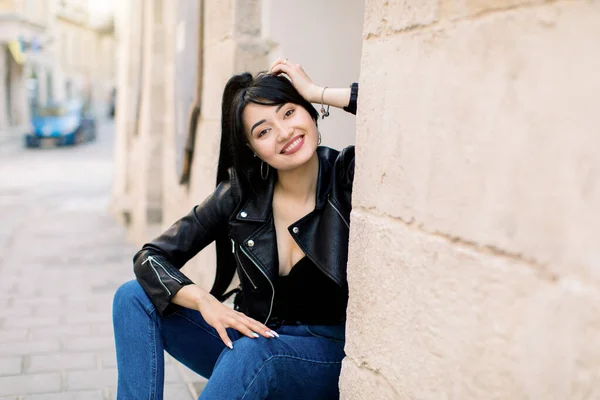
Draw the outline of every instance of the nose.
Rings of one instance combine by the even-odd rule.
[[[288,140],[292,137],[294,130],[292,126],[283,126],[280,128],[280,132],[279,137],[282,142],[284,142]]]

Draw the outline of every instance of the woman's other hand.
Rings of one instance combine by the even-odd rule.
[[[300,95],[308,101],[312,103],[319,103],[321,99],[320,98],[323,88],[316,85],[313,82],[303,69],[300,64],[293,64],[288,59],[280,58],[272,64],[269,73],[276,75],[284,73],[289,77],[293,85]]]
[[[180,289],[173,299],[173,302],[188,308],[197,309],[201,314],[205,321],[217,331],[224,344],[230,348],[234,348],[232,342],[228,336],[226,329],[231,328],[235,329],[244,335],[255,339],[260,335],[266,338],[278,337],[277,333],[273,331],[263,324],[219,302],[214,296],[195,285],[188,285]]]

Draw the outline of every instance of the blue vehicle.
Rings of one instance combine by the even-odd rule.
[[[94,140],[96,136],[96,123],[95,119],[87,115],[81,102],[75,101],[70,101],[63,103],[54,103],[37,109],[33,114],[31,122],[30,132],[25,135],[25,143],[27,147],[49,147],[73,145],[80,143]]]

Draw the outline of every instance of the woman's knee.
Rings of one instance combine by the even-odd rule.
[[[256,365],[265,361],[272,357],[275,352],[273,348],[271,340],[276,340],[274,339],[259,338],[254,339],[243,336],[233,343],[233,350],[225,349],[221,354],[216,364],[247,365]]]
[[[141,306],[145,309],[151,306],[151,303],[140,284],[135,280],[131,280],[120,286],[115,293],[113,300],[113,315],[121,312],[125,309],[134,306]]]
[[[246,337],[242,337],[233,343],[233,350],[226,349],[222,351],[216,363],[208,385],[220,387],[225,381],[228,386],[228,390],[237,390],[241,393],[247,390],[252,384],[256,390],[262,393],[268,393],[273,383],[276,371],[274,363],[271,362],[276,351],[270,342],[277,339],[269,339],[261,338],[253,339]],[[231,376],[236,376],[236,383],[231,385]],[[254,393],[256,398],[264,398]]]

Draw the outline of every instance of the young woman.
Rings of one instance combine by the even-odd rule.
[[[318,114],[311,103],[333,106],[355,113],[359,85],[340,89],[317,87],[299,65],[280,59],[274,63],[269,72],[255,77],[247,73],[232,77],[225,87],[222,104],[222,138],[217,187],[214,193],[160,236],[144,246],[134,257],[136,280],[123,284],[115,294],[113,312],[119,378],[117,398],[122,399],[162,399],[164,350],[196,372],[209,379],[200,399],[334,399],[339,397],[338,382],[344,351],[344,323],[348,294],[346,276],[352,184],[354,173],[354,147],[349,147],[340,152],[319,145]],[[179,270],[184,264],[212,241],[217,241],[217,277],[210,293],[197,286]],[[241,287],[224,295],[237,269]],[[221,302],[235,292],[234,310]]]

